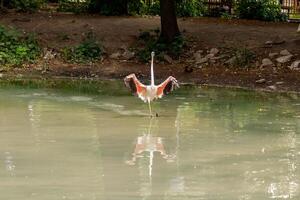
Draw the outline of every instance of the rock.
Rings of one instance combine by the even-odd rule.
[[[261,67],[273,66],[274,65],[272,61],[268,58],[264,58],[262,61]]]
[[[275,37],[271,40],[269,40],[265,42],[265,45],[270,46],[275,45],[279,45],[285,43],[285,39],[284,41],[281,37],[277,36]]]
[[[135,54],[135,53],[128,50],[125,50],[125,51],[122,55],[123,58],[127,60],[129,60],[133,58],[134,58]]]
[[[45,53],[45,54],[43,58],[45,60],[49,60],[53,59],[56,55],[56,53],[55,53],[51,50],[47,50],[46,48]]]
[[[276,59],[277,62],[282,64],[290,61],[293,56],[291,55],[285,55],[287,56],[282,56]]]
[[[118,52],[112,54],[108,57],[112,59],[117,59],[122,55]]]
[[[274,85],[270,85],[272,86],[268,86],[267,89],[274,90],[276,90],[278,88]]]
[[[224,57],[219,56],[217,57],[213,57],[209,59],[214,60],[219,60]]]
[[[273,43],[273,41],[267,41],[266,40],[265,45],[272,45]]]
[[[300,33],[300,23],[297,30],[297,33]]]
[[[276,57],[276,56],[280,54],[277,53],[269,53],[269,57],[272,58]]]
[[[202,58],[195,62],[198,64],[200,64],[208,62],[208,58],[204,57],[205,58]]]
[[[196,53],[202,54],[204,51],[203,50],[200,50],[196,51]]]
[[[3,74],[1,72],[0,74],[0,78],[3,78]]]
[[[235,63],[237,58],[235,56],[231,58],[226,61],[225,64],[230,64],[231,65]]]
[[[210,54],[211,54],[215,55],[219,53],[219,50],[217,48],[213,48],[210,50]]]
[[[278,36],[276,36],[273,40],[273,44],[275,45],[279,45],[285,43],[285,40]]]
[[[289,51],[285,49],[285,50],[280,51],[280,55],[287,56],[288,55],[292,55]]]
[[[294,61],[291,65],[292,66],[289,66],[290,69],[295,70],[299,70],[300,66],[300,60],[298,60]]]
[[[173,60],[169,55],[165,54],[164,55],[163,57],[165,61],[171,64],[173,61]]]
[[[261,84],[266,82],[266,79],[262,78],[262,79],[257,80],[254,82]]]
[[[207,59],[211,59],[215,57],[213,56],[216,54],[210,54],[212,53],[208,54],[205,56]]]
[[[202,57],[201,53],[197,51],[198,52],[194,53],[194,56],[196,63],[200,61],[202,58]]]
[[[282,81],[278,81],[280,82],[276,82],[276,85],[281,85],[285,83]]]

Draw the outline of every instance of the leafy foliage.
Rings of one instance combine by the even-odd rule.
[[[240,0],[237,7],[237,11],[240,18],[249,19],[254,19],[268,21],[283,21],[287,20],[287,15],[283,13],[282,13],[280,4],[278,1],[270,0]]]
[[[93,33],[94,32],[88,32],[86,36],[83,40],[78,46],[72,47],[67,47],[63,49],[62,50],[62,55],[66,60],[77,63],[83,63],[92,62],[100,58],[102,53],[102,48],[98,42],[97,42]]]
[[[234,58],[233,64],[234,66],[241,67],[248,67],[254,61],[255,57],[255,53],[249,49],[244,47],[243,48],[239,48],[235,49],[233,54],[235,59]]]
[[[130,0],[128,3],[128,9],[130,14],[135,15],[159,15],[160,13],[160,5],[159,1],[156,0],[151,2],[150,1],[136,0]]]
[[[18,11],[27,12],[34,12],[38,10],[45,2],[45,0],[12,0],[11,3],[12,7],[16,8]]]
[[[40,49],[37,42],[34,37],[35,36],[30,35],[26,35],[22,34],[14,29],[7,28],[5,27],[0,25],[0,65],[9,66],[16,66],[21,64],[25,62],[32,62],[38,57],[40,53]]]
[[[77,14],[82,13],[83,13],[87,12],[90,5],[90,1],[88,0],[84,1],[78,0],[69,1],[71,0],[59,0],[59,6],[58,11],[68,12],[72,12]]]
[[[176,0],[176,12],[178,16],[183,17],[188,17],[203,16],[206,12],[206,8],[203,0]]]
[[[158,29],[153,29],[155,30],[145,31],[140,33],[137,46],[135,49],[136,49],[138,58],[142,61],[147,63],[150,58],[151,52],[154,51],[156,52],[158,59],[162,60],[164,55],[167,54],[173,57],[178,58],[182,52],[185,45],[185,42],[182,36],[180,36],[176,37],[173,41],[169,43],[165,42],[162,38],[158,37],[160,36],[160,30]]]

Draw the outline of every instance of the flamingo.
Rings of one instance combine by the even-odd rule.
[[[135,74],[131,74],[125,77],[124,80],[126,86],[130,89],[133,94],[137,95],[140,99],[146,103],[147,101],[149,109],[150,115],[152,118],[151,101],[164,97],[162,96],[170,93],[170,92],[179,87],[178,81],[172,76],[170,76],[164,81],[160,84],[159,85],[155,85],[154,78],[154,67],[153,65],[155,53],[153,51],[151,54],[151,84],[149,85],[145,85],[140,82],[137,78]]]

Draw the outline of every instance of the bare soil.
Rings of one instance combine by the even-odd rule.
[[[299,72],[288,68],[291,62],[300,59],[300,34],[295,33],[299,24],[289,23],[272,23],[243,20],[229,20],[210,18],[182,18],[177,20],[181,31],[188,42],[188,46],[185,50],[183,56],[171,63],[158,62],[155,66],[156,78],[161,80],[170,75],[175,76],[180,82],[240,87],[281,91],[293,91],[300,92],[300,85]],[[121,79],[129,73],[136,73],[139,78],[149,79],[149,64],[140,63],[136,58],[130,60],[118,59],[112,59],[108,56],[116,52],[121,52],[132,47],[137,40],[140,31],[159,28],[160,22],[160,17],[109,17],[94,15],[76,15],[64,13],[51,13],[41,12],[33,14],[26,14],[10,13],[0,16],[0,23],[14,27],[29,32],[34,32],[45,51],[51,50],[57,52],[64,47],[80,43],[86,32],[92,30],[104,47],[106,55],[101,60],[94,63],[84,64],[67,63],[58,57],[51,59],[40,59],[37,63],[17,68],[5,70],[0,73],[14,75],[51,77],[56,76],[82,77],[105,78],[114,78]],[[193,53],[199,50],[203,50],[205,55],[212,48],[218,48],[220,51],[219,55],[228,56],[228,50],[232,49],[247,48],[256,53],[256,57],[251,67],[231,67],[226,64],[225,59],[199,67],[193,61]],[[260,67],[262,59],[267,57],[270,52],[279,52],[285,48],[294,55],[292,61],[280,66],[273,58],[274,67]],[[266,45],[266,41],[281,40],[280,44]],[[266,79],[261,83],[256,83],[260,79]]]

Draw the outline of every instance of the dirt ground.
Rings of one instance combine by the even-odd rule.
[[[299,77],[300,71],[287,68],[294,60],[300,60],[300,34],[295,33],[299,24],[291,23],[269,23],[256,21],[238,20],[229,20],[210,18],[182,18],[177,20],[181,31],[188,42],[188,46],[180,59],[169,63],[165,62],[155,63],[155,74],[157,79],[164,79],[171,74],[183,83],[193,83],[240,87],[281,91],[293,91],[300,92],[300,81]],[[159,28],[160,22],[160,17],[107,17],[95,15],[77,15],[62,13],[47,13],[25,14],[8,13],[0,16],[0,23],[18,28],[27,32],[34,32],[45,51],[49,50],[57,51],[63,47],[78,44],[87,31],[92,30],[103,45],[106,55],[99,62],[82,65],[67,63],[56,57],[49,60],[41,59],[38,63],[1,72],[12,75],[21,74],[25,76],[67,76],[78,77],[111,78],[121,79],[129,73],[136,73],[140,79],[149,79],[149,64],[140,63],[137,59],[126,60],[109,58],[111,54],[130,48],[136,41],[140,31]],[[226,60],[222,60],[199,67],[193,61],[193,56],[196,51],[203,50],[204,54],[212,48],[219,48],[219,55],[225,55],[228,49],[245,47],[252,50],[257,55],[251,67],[231,67],[226,64]],[[292,60],[286,64],[280,65],[273,58],[274,66],[261,67],[261,60],[268,57],[269,53],[279,52],[286,49],[293,54]],[[266,45],[265,42],[279,40],[278,44]],[[62,39],[67,36],[68,40]]]

